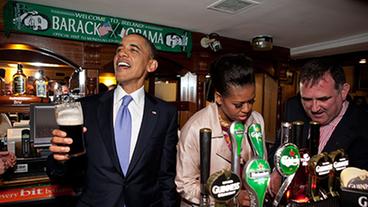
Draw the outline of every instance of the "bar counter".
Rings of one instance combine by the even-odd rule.
[[[34,206],[41,207],[45,206],[62,207],[70,207],[75,206],[76,201],[79,196],[74,192],[73,187],[56,184],[51,183],[47,175],[45,174],[32,175],[26,176],[16,177],[9,175],[2,179],[0,179],[0,206],[15,207],[20,207],[25,206],[30,207]]]

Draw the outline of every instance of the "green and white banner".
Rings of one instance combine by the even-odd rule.
[[[176,28],[167,27],[119,18],[63,9],[35,4],[13,1],[9,1],[4,8],[4,14],[5,30],[7,33],[14,31],[47,36],[83,41],[89,41],[105,43],[120,43],[122,38],[126,35],[132,33],[139,33],[145,36],[152,41],[158,50],[170,52],[183,52],[190,56],[192,45],[191,32]]]

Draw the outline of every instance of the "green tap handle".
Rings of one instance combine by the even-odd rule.
[[[256,156],[265,160],[267,160],[266,154],[265,151],[265,144],[263,140],[263,136],[262,132],[261,125],[257,123],[253,123],[255,124],[251,124],[248,129],[248,135],[249,141],[251,145],[252,149]]]

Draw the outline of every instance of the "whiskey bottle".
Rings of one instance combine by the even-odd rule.
[[[5,71],[6,73],[5,69],[1,68],[0,71],[0,95],[6,95],[5,88],[6,90],[6,83],[4,79],[5,79]]]
[[[23,66],[22,64],[18,64],[17,68],[17,72],[13,75],[13,94],[16,95],[22,95],[26,93],[26,84],[27,78],[25,74],[23,72]]]
[[[310,155],[307,140],[303,138],[304,122],[300,121],[296,121],[292,123],[293,127],[292,130],[292,134],[293,139],[300,150],[301,162],[299,167],[292,182],[289,187],[290,191],[290,198],[291,202],[300,204],[309,202],[310,195],[309,191],[308,178],[308,162],[310,159]]]
[[[38,97],[47,98],[48,84],[48,80],[45,76],[43,70],[39,70],[38,72],[38,76],[36,76],[36,78],[34,82],[34,86],[37,98]]]

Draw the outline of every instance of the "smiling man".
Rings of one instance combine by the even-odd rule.
[[[124,37],[116,52],[114,59],[115,74],[118,84],[116,88],[101,95],[87,97],[81,100],[83,111],[85,129],[86,155],[70,159],[68,155],[69,150],[68,146],[72,141],[64,131],[54,130],[50,150],[53,154],[49,158],[48,173],[50,177],[56,180],[67,180],[72,182],[76,180],[83,180],[83,192],[76,206],[133,207],[145,207],[149,206],[164,207],[178,206],[177,200],[176,187],[174,182],[176,161],[177,127],[177,111],[175,107],[146,93],[144,89],[144,81],[148,73],[155,71],[158,66],[155,49],[151,42],[143,36],[136,34],[131,34]]]

